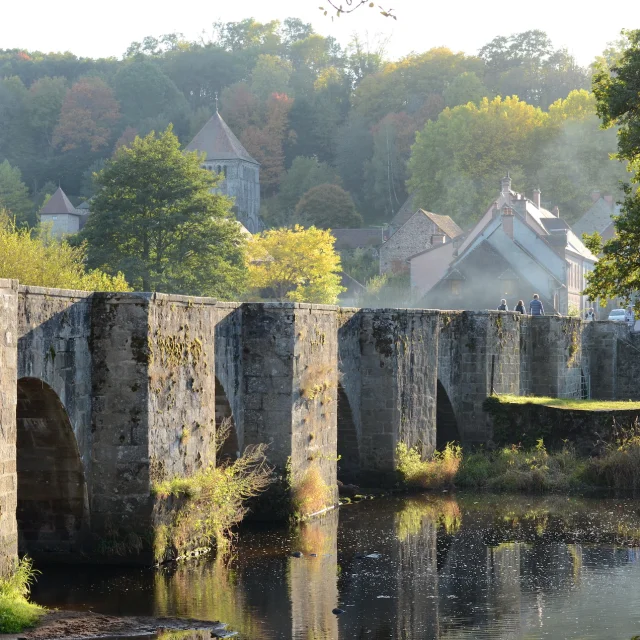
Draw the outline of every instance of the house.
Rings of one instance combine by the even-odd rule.
[[[585,234],[599,233],[605,241],[613,237],[615,233],[615,228],[613,224],[613,217],[620,215],[621,207],[619,204],[615,203],[613,195],[603,195],[598,191],[594,191],[591,196],[592,198],[592,205],[588,211],[574,224],[573,229],[574,233],[580,238]]]
[[[206,156],[202,167],[222,175],[223,179],[215,190],[234,199],[234,211],[238,220],[252,233],[260,232],[264,227],[259,215],[260,211],[260,192],[259,175],[260,165],[246,150],[222,118],[216,107],[216,112],[207,122],[186,147],[186,151],[195,151]]]
[[[51,225],[51,232],[54,237],[61,237],[78,233],[84,225],[89,211],[86,209],[75,208],[71,203],[63,190],[59,187],[44,205],[41,209],[39,213],[41,223]]]
[[[342,229],[332,229],[331,233],[335,238],[335,249],[339,251],[348,250],[369,248],[376,249],[388,238],[388,230],[379,228],[359,228],[349,229],[346,228]]]
[[[469,233],[441,246],[433,246],[415,254],[409,258],[412,289],[426,307],[446,309],[495,309],[504,297],[512,309],[520,298],[528,303],[534,292],[539,294],[547,313],[580,313],[588,302],[581,293],[585,285],[585,273],[591,271],[597,259],[586,247],[560,216],[557,206],[552,212],[540,207],[540,190],[535,190],[532,200],[511,190],[511,180],[508,175],[502,180],[500,195]]]
[[[449,243],[456,237],[462,234],[462,230],[449,216],[435,214],[419,208],[411,214],[380,248],[380,273],[400,274],[409,271],[407,259],[412,255],[435,246]]]

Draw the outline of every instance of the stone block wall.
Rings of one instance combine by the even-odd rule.
[[[7,575],[17,559],[17,525],[16,518],[17,496],[16,453],[17,353],[18,330],[17,325],[18,307],[17,282],[0,278],[0,455],[0,576]]]

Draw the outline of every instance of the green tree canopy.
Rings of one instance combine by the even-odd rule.
[[[99,189],[92,202],[92,213],[82,233],[88,244],[89,264],[111,273],[122,271],[136,289],[211,296],[227,299],[239,296],[244,286],[244,238],[239,224],[232,218],[230,200],[211,192],[218,178],[200,166],[202,159],[195,153],[182,153],[178,139],[170,127],[158,136],[153,132],[144,138],[136,138],[130,146],[122,146],[95,179]]]
[[[24,224],[35,225],[35,217],[34,206],[28,195],[28,190],[26,186],[22,181],[20,170],[16,167],[12,167],[6,159],[4,162],[0,163],[0,208],[7,210],[16,220],[19,225]]]
[[[596,233],[587,241],[592,253],[603,253],[588,281],[588,285],[585,292],[593,299],[600,297],[603,301],[617,297],[627,300],[635,299],[636,310],[640,311],[640,209],[640,193],[638,187],[640,180],[640,30],[625,31],[626,46],[610,67],[605,60],[601,60],[595,74],[593,87],[597,102],[597,111],[606,126],[618,125],[618,158],[628,162],[629,169],[632,173],[631,184],[625,186],[625,195],[620,216],[615,221],[616,236],[603,244],[600,237]]]
[[[362,226],[362,218],[357,211],[350,195],[338,185],[332,184],[323,184],[312,188],[302,197],[296,207],[296,218],[305,225],[312,225],[322,229],[341,228],[356,228]]]

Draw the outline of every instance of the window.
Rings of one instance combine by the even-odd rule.
[[[461,295],[461,281],[459,280],[452,280],[450,281],[451,287],[451,291],[452,295],[457,296]]]
[[[512,295],[516,293],[518,281],[511,279],[507,279],[503,281],[504,295]]]
[[[227,166],[224,166],[223,169],[224,178],[226,179],[227,175]]]

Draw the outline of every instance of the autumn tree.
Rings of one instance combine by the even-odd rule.
[[[21,284],[37,286],[94,291],[131,291],[121,272],[111,276],[100,270],[87,270],[85,264],[86,246],[72,247],[65,241],[52,238],[45,228],[37,234],[26,228],[17,228],[7,212],[0,209],[0,278],[18,279]]]
[[[593,299],[600,298],[604,300],[618,298],[629,301],[635,298],[636,311],[640,311],[640,224],[640,192],[638,186],[640,182],[640,30],[624,31],[627,40],[625,48],[610,67],[602,60],[595,73],[593,87],[597,102],[597,112],[606,127],[618,126],[618,159],[628,162],[631,173],[631,183],[625,186],[621,214],[614,222],[616,233],[614,237],[603,244],[597,233],[590,237],[587,244],[593,253],[603,253],[589,277],[585,293]]]
[[[344,290],[340,285],[340,259],[334,248],[335,238],[327,231],[312,227],[305,229],[297,225],[291,229],[280,229],[267,231],[255,236],[248,244],[247,251],[248,274],[254,296],[282,301],[336,304],[338,295]]]
[[[244,237],[237,222],[232,217],[230,200],[211,191],[218,179],[217,175],[200,167],[203,158],[194,153],[182,153],[178,139],[170,128],[157,136],[153,132],[144,138],[137,138],[128,146],[122,146],[95,179],[99,188],[92,202],[91,215],[82,233],[88,244],[89,264],[111,273],[123,271],[131,284],[137,289],[219,297],[225,299],[238,297],[244,286]]]
[[[95,152],[109,146],[112,141],[115,126],[120,118],[119,106],[110,87],[101,79],[94,77],[87,77],[75,83],[67,93],[60,113],[59,120],[53,134],[53,144],[64,152],[80,148],[87,148],[91,151]]]
[[[357,228],[362,226],[362,217],[357,211],[350,195],[338,185],[332,184],[323,184],[312,188],[302,196],[295,209],[296,219],[305,226],[313,225],[322,229],[341,228]]]

